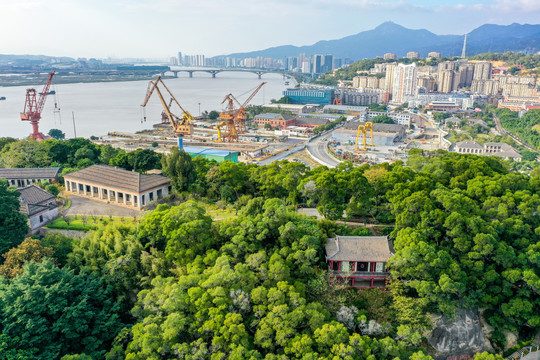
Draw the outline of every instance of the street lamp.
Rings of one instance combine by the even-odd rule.
[[[199,109],[199,116],[201,116],[201,112],[200,107],[201,103],[200,102],[198,103]]]

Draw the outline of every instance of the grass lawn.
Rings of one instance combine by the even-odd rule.
[[[228,208],[226,209],[219,209],[218,205],[214,204],[206,204],[200,203],[206,210],[207,215],[208,215],[214,220],[221,220],[236,217],[236,211],[237,210]]]
[[[83,222],[83,217],[79,216],[69,216],[69,223],[65,221],[65,218],[59,218],[50,223],[45,226],[48,228],[55,229],[74,230],[85,231],[96,230],[101,226],[105,226],[109,224],[134,224],[135,220],[130,217],[112,217],[112,219],[108,217],[96,217],[94,218],[89,216],[85,218],[87,223]]]
[[[236,217],[236,210],[222,209],[208,210],[207,208],[207,214],[214,220],[221,220]]]

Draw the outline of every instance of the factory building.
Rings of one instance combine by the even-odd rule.
[[[404,139],[406,134],[406,127],[402,125],[374,123],[373,126],[373,141],[375,145],[389,146],[393,146]],[[355,121],[348,123],[344,126],[335,130],[332,136],[332,140],[344,143],[355,143],[359,125],[363,125],[366,123]]]
[[[222,150],[210,148],[189,146],[183,146],[183,150],[187,153],[192,157],[200,156],[209,160],[214,160],[218,162],[229,161],[233,162],[238,163],[238,159],[239,153],[234,151]]]

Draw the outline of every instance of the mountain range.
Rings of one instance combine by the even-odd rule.
[[[392,22],[385,22],[373,29],[339,39],[320,41],[312,45],[302,46],[284,45],[256,51],[223,55],[240,58],[255,57],[259,56],[277,59],[292,56],[297,56],[303,52],[307,55],[322,54],[331,54],[338,58],[348,58],[356,60],[381,56],[385,53],[394,53],[399,57],[404,57],[408,51],[418,51],[423,58],[431,51],[439,52],[444,56],[460,56],[463,47],[464,35],[438,35],[424,29],[409,29]],[[540,51],[540,25],[519,24],[514,23],[510,25],[503,25],[485,24],[468,33],[467,38],[467,56],[487,52],[526,51],[533,52]]]

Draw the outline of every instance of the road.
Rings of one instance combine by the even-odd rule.
[[[329,154],[327,144],[328,139],[333,135],[331,131],[319,137],[314,139],[307,144],[307,149],[311,156],[315,158],[316,161],[331,168],[333,168],[339,165],[340,161],[339,161],[331,155]]]
[[[305,142],[301,140],[294,139],[290,139],[296,141],[296,144],[289,149],[278,153],[277,154],[267,158],[256,163],[259,165],[267,165],[275,161],[279,161],[296,152],[304,149],[305,147]]]

